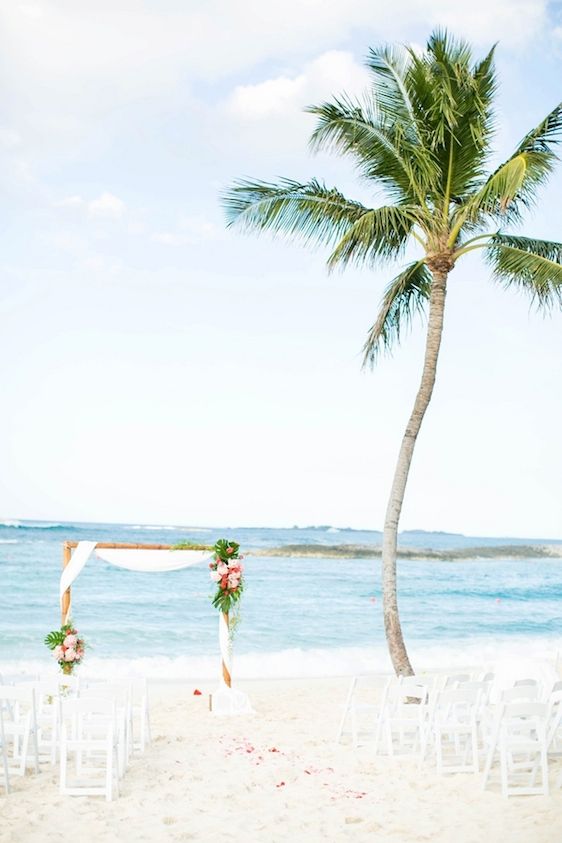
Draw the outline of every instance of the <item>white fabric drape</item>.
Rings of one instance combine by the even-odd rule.
[[[206,550],[177,550],[102,548],[97,548],[95,552],[98,557],[113,565],[133,571],[146,572],[163,572],[180,570],[203,562],[211,558],[211,552]]]
[[[81,541],[74,550],[69,563],[63,570],[60,580],[60,585],[59,589],[61,604],[63,595],[77,577],[85,565],[89,558],[97,543],[92,541]]]
[[[63,595],[76,579],[86,564],[94,549],[97,556],[109,563],[119,567],[134,571],[145,572],[163,572],[180,570],[203,562],[209,559],[212,555],[211,551],[203,550],[170,550],[126,548],[96,548],[97,543],[93,541],[81,541],[74,550],[69,563],[63,571],[60,580],[59,592],[61,603]]]

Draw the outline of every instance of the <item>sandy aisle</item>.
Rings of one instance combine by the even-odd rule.
[[[119,841],[252,841],[270,843],[321,841],[379,841],[452,843],[559,843],[562,839],[562,790],[553,790],[551,797],[524,797],[502,800],[498,788],[482,793],[479,780],[470,775],[438,777],[430,766],[420,771],[415,762],[374,758],[368,746],[354,751],[348,745],[334,746],[333,737],[349,680],[345,679],[245,682],[239,686],[249,692],[257,714],[253,717],[221,719],[208,715],[206,696],[193,697],[194,685],[159,687],[152,692],[153,742],[143,757],[134,759],[122,783],[122,796],[112,804],[96,798],[59,797],[56,776],[46,765],[40,775],[13,779],[13,791],[9,798],[0,797],[0,840],[4,843],[47,843],[72,838],[89,843],[115,843]],[[551,783],[560,772],[560,763],[552,766]],[[205,693],[213,688],[204,682],[199,687]]]

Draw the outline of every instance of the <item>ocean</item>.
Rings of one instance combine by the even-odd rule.
[[[383,632],[379,559],[322,557],[322,548],[350,545],[380,546],[379,532],[319,527],[282,529],[197,527],[8,521],[0,524],[0,674],[27,670],[44,673],[54,669],[53,658],[42,642],[46,633],[59,625],[58,585],[64,540],[173,543],[190,540],[210,544],[222,537],[237,540],[246,556],[246,586],[235,641],[235,675],[244,678],[337,675],[390,670]],[[544,544],[562,545],[562,541],[479,537],[412,531],[400,535],[401,547],[440,550],[440,559],[409,558],[399,561],[399,602],[404,634],[413,665],[419,669],[437,668],[446,664],[487,664],[506,657],[553,658],[562,647],[562,558],[521,557],[518,552]],[[82,670],[94,674],[116,669],[156,678],[211,678],[218,674],[218,615],[211,605],[212,590],[206,565],[160,574],[144,574],[118,569],[92,556],[73,588],[73,621],[90,646]],[[289,545],[315,546],[315,557],[254,555],[251,551]],[[492,555],[507,545],[513,548],[513,558]],[[447,553],[463,550],[468,558],[447,560]],[[484,548],[490,549],[491,558],[477,558]]]

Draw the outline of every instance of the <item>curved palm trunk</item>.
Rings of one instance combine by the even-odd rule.
[[[382,554],[382,578],[384,625],[390,657],[397,675],[410,675],[414,674],[405,646],[398,612],[396,578],[397,533],[407,481],[416,440],[426,411],[431,399],[436,376],[436,370],[442,334],[446,288],[448,272],[436,268],[432,272],[433,278],[430,296],[428,325],[424,363],[421,381],[401,445],[392,485],[385,518]]]

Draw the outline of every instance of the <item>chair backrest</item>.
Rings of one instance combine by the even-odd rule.
[[[414,676],[403,677],[401,676],[396,684],[389,687],[389,698],[393,699],[397,703],[406,703],[410,700],[418,700],[423,703],[427,702],[429,695],[429,691],[427,685],[422,682],[418,677]]]
[[[445,688],[437,695],[434,708],[435,716],[439,719],[450,719],[466,721],[472,719],[478,709],[482,693],[482,690],[478,687],[470,688],[464,685],[454,688]]]
[[[29,705],[35,705],[35,690],[32,684],[27,685],[4,685],[0,686],[0,701],[3,700],[9,702],[17,702]]]
[[[115,717],[115,702],[109,698],[75,697],[77,698],[66,699],[62,701],[63,711],[65,716],[83,715],[90,716],[97,716],[102,715],[110,717]]]
[[[28,683],[38,682],[39,676],[36,674],[19,673],[21,674],[4,674],[1,676],[0,683],[3,686],[7,686],[20,685]]]
[[[502,691],[500,695],[500,701],[504,703],[513,703],[517,701],[529,700],[530,701],[539,699],[539,689],[537,685],[530,685],[529,684],[514,686],[513,688]]]
[[[455,687],[463,683],[469,682],[471,678],[470,674],[464,674],[460,674],[450,675],[446,676],[443,685],[443,689],[447,689],[451,687]]]
[[[544,734],[546,730],[548,714],[548,707],[546,703],[536,702],[516,702],[503,704],[501,714],[501,727],[504,732],[529,732],[537,729]]]
[[[532,686],[538,686],[538,680],[531,678],[525,678],[527,679],[522,679],[515,681],[513,687]]]
[[[0,708],[3,708],[7,718],[11,721],[19,721],[30,716],[34,729],[36,724],[36,697],[33,685],[26,683],[23,685],[0,685]]]
[[[102,682],[91,683],[87,682],[82,684],[79,691],[79,698],[84,699],[108,699],[120,706],[129,706],[131,697],[131,688],[129,682],[119,683],[110,683]]]

